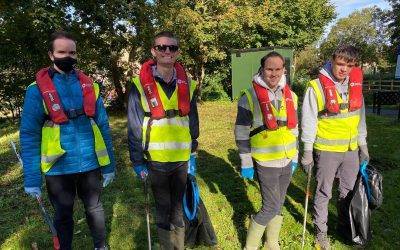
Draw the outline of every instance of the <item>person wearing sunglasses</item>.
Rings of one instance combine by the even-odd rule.
[[[195,92],[196,83],[189,78],[181,64],[176,61],[180,53],[178,39],[170,32],[164,31],[157,34],[154,39],[154,44],[151,50],[153,57],[142,65],[139,76],[132,79],[132,87],[129,95],[128,108],[128,137],[130,156],[134,171],[141,180],[146,181],[149,177],[155,201],[157,230],[159,238],[161,249],[184,249],[184,243],[185,233],[182,207],[182,202],[185,189],[188,171],[194,176],[196,161],[197,139],[199,135],[199,124]]]

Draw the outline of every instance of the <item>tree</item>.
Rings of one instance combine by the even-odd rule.
[[[140,48],[148,48],[148,39],[153,35],[151,9],[149,3],[144,0],[131,1],[123,0],[97,1],[89,0],[85,1],[63,0],[42,1],[38,0],[28,1],[1,1],[0,6],[0,44],[0,100],[2,104],[0,108],[10,111],[16,110],[18,114],[18,109],[22,104],[23,94],[26,86],[34,80],[34,75],[39,68],[49,65],[50,62],[47,55],[47,42],[52,32],[59,30],[65,30],[71,32],[77,40],[78,46],[78,66],[93,76],[100,76],[111,81],[112,88],[116,90],[118,96],[116,104],[118,108],[123,108],[125,94],[123,90],[127,78],[126,74],[132,66],[129,62],[122,62],[121,57],[131,54],[130,61],[141,59],[145,55],[140,51],[149,51]]]
[[[231,50],[237,48],[245,48],[269,46],[287,46],[295,48],[301,48],[319,39],[323,32],[324,27],[334,16],[334,7],[326,0],[303,1],[299,0],[289,2],[281,0],[273,1],[240,0],[232,1],[182,0],[176,1],[168,0],[164,1],[155,1],[157,12],[157,20],[156,24],[159,29],[169,29],[175,31],[182,41],[182,57],[198,82],[201,88],[205,74],[222,74],[214,71],[217,69],[225,75],[229,67],[229,55]],[[224,79],[225,84],[230,83],[229,79]]]
[[[146,47],[146,44],[140,39],[146,39],[152,31],[151,22],[151,17],[147,1],[143,0],[134,1],[120,0],[103,0],[99,1],[89,0],[84,1],[68,0],[61,1],[65,10],[69,10],[69,21],[71,31],[76,34],[80,42],[83,42],[79,46],[80,59],[89,72],[105,75],[111,82],[117,94],[116,105],[120,110],[124,107],[126,95],[124,91],[124,83],[128,81],[126,73],[132,65],[128,62],[122,63],[121,58],[126,54],[131,54],[130,60],[141,59],[134,52],[140,47]]]
[[[47,40],[50,34],[55,30],[60,28],[65,20],[62,10],[59,9],[55,1],[24,1],[3,1],[0,6],[0,101],[3,105],[0,105],[1,112],[5,113],[10,112],[14,118],[19,113],[26,87],[34,81],[34,76],[39,67],[43,67],[48,64],[47,47],[48,49]]]
[[[393,45],[398,46],[400,45],[400,0],[388,0],[391,5],[392,9],[391,14],[391,22],[389,25],[392,30],[392,34],[391,39]]]
[[[331,30],[326,39],[321,44],[320,48],[323,60],[329,59],[337,46],[345,43],[355,45],[360,51],[360,55],[361,65],[365,64],[376,65],[382,58],[384,54],[384,49],[387,44],[388,46],[388,36],[383,23],[384,23],[383,19],[384,13],[378,7],[374,7],[370,8],[366,8],[360,11],[356,11],[347,17],[339,19],[335,26]]]

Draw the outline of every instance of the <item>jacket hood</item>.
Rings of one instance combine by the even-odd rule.
[[[340,83],[338,81],[334,76],[332,72],[332,65],[330,61],[329,61],[320,69],[319,73],[325,76],[331,80],[336,84],[336,83]],[[345,80],[346,83],[348,80],[348,75]]]
[[[257,84],[265,88],[271,89],[270,88],[267,84],[262,78],[260,74],[257,74],[253,76],[253,81]],[[282,76],[278,83],[278,87],[281,89],[283,89],[285,87],[286,83],[286,77],[287,76],[283,75]]]

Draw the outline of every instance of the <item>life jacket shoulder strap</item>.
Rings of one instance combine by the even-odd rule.
[[[152,72],[152,68],[155,64],[155,61],[149,60],[142,65],[139,75],[139,82],[146,98],[151,115],[152,119],[161,119],[167,116],[158,91],[158,89]],[[194,89],[191,89],[191,84],[182,65],[178,63],[175,63],[175,68],[177,76],[176,85],[177,85],[178,103],[178,111],[180,116],[187,116],[190,111],[190,104],[191,96],[193,95]]]
[[[44,102],[45,112],[55,124],[60,124],[68,121],[68,117],[62,108],[61,101],[55,87],[53,82],[48,72],[49,68],[42,68],[36,75],[36,83],[42,96]],[[77,70],[78,78],[82,89],[83,99],[83,107],[85,115],[89,117],[94,117],[96,108],[96,101],[99,95],[100,90],[98,84],[93,82],[93,80],[82,72]]]
[[[94,82],[93,85],[94,85],[96,100],[97,100],[100,95],[100,85],[96,82]],[[45,103],[44,100],[42,100],[43,104],[44,111],[46,115],[49,115],[49,113]],[[34,86],[37,86],[36,82],[34,82],[29,85],[28,86],[27,88]]]
[[[274,130],[278,128],[278,124],[276,119],[273,114],[272,109],[272,105],[269,99],[268,92],[266,88],[262,87],[253,81],[253,87],[257,97],[266,127],[271,130]],[[286,111],[287,119],[287,124],[288,128],[295,128],[297,125],[297,111],[296,111],[294,98],[291,90],[287,83],[285,86],[282,91],[283,91],[282,96],[283,96],[282,101],[285,102]]]

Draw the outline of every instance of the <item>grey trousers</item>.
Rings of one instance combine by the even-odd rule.
[[[323,151],[315,151],[314,157],[316,168],[316,177],[317,185],[315,193],[313,208],[313,221],[317,232],[327,232],[328,228],[327,226],[328,216],[328,203],[332,196],[332,188],[335,177],[339,179],[339,200],[345,199],[349,192],[353,190],[359,169],[359,160],[358,149],[353,151],[349,151],[342,153]]]
[[[276,216],[281,214],[281,209],[284,203],[287,190],[290,183],[291,175],[291,166],[290,162],[288,165],[282,168],[268,167],[264,167],[257,165],[257,171],[259,183],[261,191],[262,201],[262,206],[260,210],[253,218],[255,222],[261,225],[266,226],[270,220]]]

